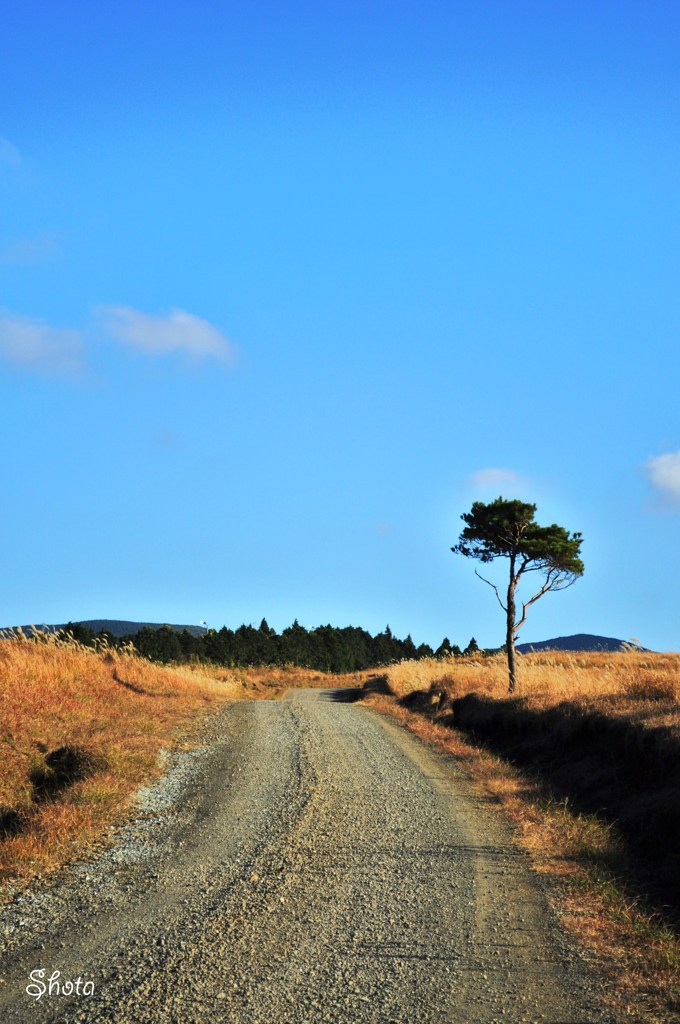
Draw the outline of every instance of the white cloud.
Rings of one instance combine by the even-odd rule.
[[[678,451],[650,457],[643,466],[649,481],[662,497],[680,505],[680,449]]]
[[[183,352],[197,359],[211,357],[228,363],[234,360],[234,347],[222,332],[207,321],[180,309],[173,309],[165,315],[149,315],[129,307],[101,307],[97,312],[101,319],[105,330],[114,340],[152,355],[161,355],[173,352]]]
[[[521,488],[525,483],[524,479],[514,470],[501,468],[484,468],[471,474],[469,479],[474,490],[499,491],[505,489],[514,489]]]
[[[68,376],[79,376],[84,368],[82,339],[78,331],[70,329],[52,327],[42,322],[12,315],[0,316],[0,356],[18,365],[31,369]]]
[[[19,167],[22,161],[20,150],[1,135],[0,137],[0,164],[14,168]]]

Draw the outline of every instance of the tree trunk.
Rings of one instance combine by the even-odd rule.
[[[515,647],[514,646],[514,631],[510,627],[508,630],[506,643],[507,647],[507,653],[509,680],[508,693],[514,693],[516,689]]]
[[[515,574],[515,560],[513,555],[510,561],[510,578],[507,595],[507,614],[506,647],[509,680],[508,693],[514,693],[516,689],[515,646],[515,589],[516,585]]]

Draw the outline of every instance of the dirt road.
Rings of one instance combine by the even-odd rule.
[[[172,758],[165,780],[140,796],[140,814],[95,861],[70,868],[58,883],[20,898],[0,916],[0,1020],[11,1022],[95,1022],[99,1024],[327,1024],[478,1024],[534,1022],[593,1024],[611,1020],[598,1004],[597,986],[562,935],[522,854],[514,847],[501,815],[477,795],[462,772],[398,727],[360,705],[335,701],[331,692],[297,690],[278,701],[231,703],[210,721],[201,749]]]

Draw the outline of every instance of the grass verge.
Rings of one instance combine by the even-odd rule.
[[[162,774],[160,750],[190,743],[191,726],[226,700],[245,695],[242,681],[224,672],[220,679],[200,668],[164,668],[127,653],[95,652],[74,643],[66,644],[46,636],[41,644],[18,637],[0,639],[0,756],[3,768],[0,784],[0,882],[5,899],[36,877],[53,871],[73,857],[85,854],[99,842],[108,827],[126,816],[135,789]]]

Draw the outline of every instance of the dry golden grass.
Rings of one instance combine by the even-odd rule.
[[[610,713],[666,725],[680,725],[680,654],[644,652],[630,650],[621,652],[538,652],[518,656],[518,696],[524,697],[531,708],[546,708],[567,700],[583,707],[603,707]],[[486,657],[480,654],[469,657],[400,662],[383,670],[391,688],[398,697],[416,690],[426,690],[433,686],[441,687],[456,698],[472,692],[492,697],[507,698],[507,661],[503,654]]]
[[[0,813],[19,824],[15,835],[12,828],[0,844],[0,878],[20,880],[52,870],[97,840],[105,826],[122,817],[136,786],[160,773],[158,751],[177,742],[180,730],[186,731],[195,717],[225,700],[245,695],[243,685],[235,676],[224,672],[219,679],[203,668],[163,668],[127,653],[97,652],[45,636],[41,644],[17,636],[0,639],[0,752],[3,768],[0,784]],[[45,772],[46,755],[65,746],[89,757],[99,770],[56,793],[52,799],[41,799],[35,788],[36,773]]]
[[[286,665],[269,667],[265,666],[230,670],[231,674],[242,683],[249,697],[264,699],[278,698],[291,688],[318,688],[331,689],[345,687],[360,687],[366,678],[366,672],[331,675],[315,670]],[[223,670],[216,669],[216,674],[219,679]]]

